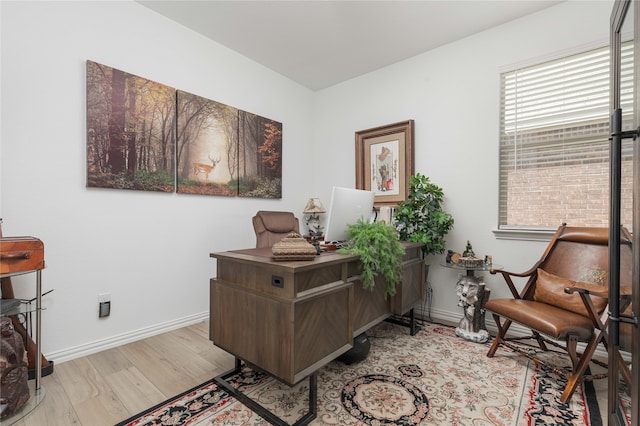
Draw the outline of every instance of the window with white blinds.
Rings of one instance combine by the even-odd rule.
[[[610,52],[607,46],[501,74],[500,170],[499,223],[500,229],[555,228],[563,223],[575,226],[607,226],[609,213],[609,102]],[[623,47],[623,111],[632,112],[633,84],[633,50],[630,44]],[[623,224],[631,224],[631,142],[625,142],[623,173]],[[632,128],[632,117],[626,113],[627,127]]]

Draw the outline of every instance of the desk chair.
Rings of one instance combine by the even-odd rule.
[[[292,212],[274,211],[258,211],[252,219],[256,237],[256,248],[272,247],[276,243],[283,239],[291,232],[299,233],[299,222]]]
[[[560,401],[566,403],[582,380],[597,346],[601,341],[609,351],[607,328],[608,318],[608,285],[609,271],[608,228],[582,227],[568,227],[564,225],[559,227],[541,258],[527,272],[517,273],[500,270],[491,270],[490,274],[501,274],[514,298],[501,298],[489,300],[484,308],[491,313],[499,330],[486,356],[493,357],[499,346],[503,345],[518,350],[507,342],[506,333],[513,322],[529,329],[543,351],[547,350],[546,344],[552,344],[565,350],[571,359],[572,371],[568,373],[557,371],[568,379]],[[630,234],[624,227],[621,231],[620,274],[621,312],[629,305],[633,260]],[[630,372],[618,351],[617,355],[625,380],[631,385]],[[511,277],[519,277],[528,279],[522,290],[518,293]],[[578,342],[587,343],[582,355],[577,352]],[[541,362],[537,358],[531,357],[535,362]]]

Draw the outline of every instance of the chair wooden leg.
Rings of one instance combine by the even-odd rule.
[[[616,356],[618,360],[618,364],[620,368],[620,372],[622,375],[629,388],[631,388],[632,379],[631,376],[631,372],[628,366],[619,350],[615,349],[609,347],[608,337],[608,333],[606,332],[606,328],[601,329],[602,337],[602,342],[609,353],[609,350],[616,350]]]
[[[578,384],[582,382],[584,374],[600,341],[601,341],[603,336],[600,332],[600,330],[595,330],[594,335],[590,341],[582,354],[578,360],[577,349],[577,338],[570,336],[567,339],[567,351],[572,361],[573,366],[571,374],[566,374],[567,384],[560,399],[563,404],[570,400]]]
[[[620,368],[620,372],[622,375],[630,390],[632,387],[632,381],[631,372],[628,365],[627,364],[623,358],[622,355],[619,350],[616,350],[618,360],[618,364]]]
[[[512,322],[512,321],[506,318],[502,325],[500,321],[500,316],[496,314],[492,314],[498,329],[498,333],[495,337],[493,342],[487,354],[487,357],[493,357],[501,343],[503,342],[507,332]]]
[[[566,351],[568,352],[572,365],[572,372],[575,372],[579,363],[579,359],[577,353],[577,346],[578,340],[575,336],[569,335],[566,340]]]
[[[541,349],[542,350],[546,352],[548,349],[545,343],[545,341],[543,337],[537,332],[535,330],[531,330],[534,338],[535,338],[538,343],[538,344]]]

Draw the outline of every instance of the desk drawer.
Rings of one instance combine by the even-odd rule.
[[[0,240],[0,274],[6,274],[44,269],[44,245],[39,239],[32,237],[2,237]]]

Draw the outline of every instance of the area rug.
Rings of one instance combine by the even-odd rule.
[[[499,350],[494,358],[485,357],[489,346],[460,339],[452,327],[428,323],[414,336],[410,336],[407,328],[386,322],[369,330],[370,352],[365,360],[348,365],[338,361],[331,362],[318,372],[318,415],[311,425],[514,425],[582,425],[595,426],[603,424],[595,397],[588,395],[589,383],[579,387],[567,405],[559,402],[564,382],[557,374],[539,367],[527,358],[507,350]],[[266,421],[233,398],[212,380],[120,423],[127,426],[158,425],[267,425]],[[227,380],[290,425],[308,411],[309,381],[304,380],[292,388],[263,374],[244,367],[241,373]],[[565,355],[548,354],[556,365],[568,366]]]

